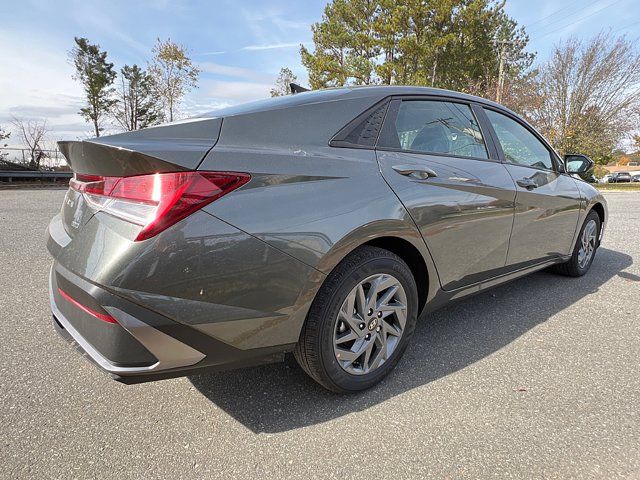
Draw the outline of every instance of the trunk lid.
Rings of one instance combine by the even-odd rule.
[[[126,177],[154,173],[189,171],[196,170],[206,154],[218,141],[222,122],[222,118],[201,118],[120,134],[81,141],[62,141],[58,143],[60,149],[74,173],[79,174],[113,177]],[[69,187],[61,211],[61,218],[65,230],[70,237],[74,237],[77,232],[95,214],[84,195]]]
[[[185,170],[195,170],[206,154],[216,143],[219,137],[222,122],[222,118],[199,118],[125,133],[81,141],[64,141],[58,142],[59,147],[72,169],[76,173],[110,176],[129,176],[147,173],[155,173]]]

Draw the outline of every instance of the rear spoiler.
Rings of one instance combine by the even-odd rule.
[[[74,172],[78,173],[109,176],[128,176],[149,173],[171,172],[183,170],[195,170],[208,152],[218,141],[222,122],[222,118],[200,118],[131,132],[81,141],[58,141],[59,148]]]

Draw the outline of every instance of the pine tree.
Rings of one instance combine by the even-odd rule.
[[[531,65],[534,56],[526,51],[528,39],[523,29],[504,12],[504,2],[497,3],[487,0],[334,0],[326,6],[322,20],[312,26],[314,51],[301,46],[301,59],[308,71],[311,88],[346,85],[389,84],[424,85],[466,91],[491,97],[495,94],[501,58],[503,62],[504,79],[516,79],[523,75]]]
[[[87,38],[74,37],[76,45],[70,52],[70,57],[76,70],[74,78],[82,83],[85,95],[86,106],[80,108],[80,115],[93,125],[95,136],[99,137],[102,130],[102,122],[110,113],[116,101],[113,97],[114,90],[112,86],[117,73],[113,70],[113,63],[107,62],[107,51],[101,51],[99,45],[90,44]]]

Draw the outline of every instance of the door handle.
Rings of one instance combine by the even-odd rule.
[[[399,174],[417,179],[429,179],[427,178],[437,177],[436,172],[429,168],[425,167],[421,167],[414,165],[399,165],[391,167]]]
[[[531,190],[536,188],[539,186],[530,178],[525,177],[525,178],[519,180],[518,179],[516,183],[520,186],[528,190]]]

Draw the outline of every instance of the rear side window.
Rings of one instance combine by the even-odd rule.
[[[451,155],[484,159],[488,158],[487,150],[478,124],[469,105],[443,101],[413,100],[408,100],[401,103],[396,117],[394,138],[385,145],[378,146],[397,148],[408,151]]]
[[[535,135],[522,125],[509,117],[492,110],[484,109],[487,115],[497,136],[506,160],[510,163],[537,168],[552,170],[553,164],[550,151],[547,148]]]

